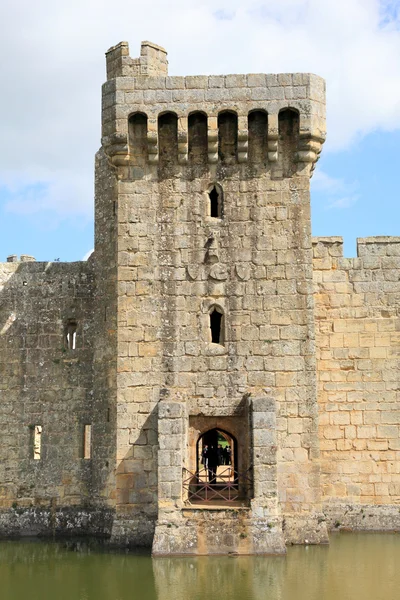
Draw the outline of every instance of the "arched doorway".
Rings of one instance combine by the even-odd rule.
[[[237,471],[238,459],[238,445],[235,437],[223,429],[213,428],[200,436],[197,442],[196,450],[197,470],[199,473],[204,472],[203,476],[209,481],[213,479],[207,471],[206,462],[210,462],[217,467],[216,474],[216,480],[217,482],[227,478],[229,471]],[[229,469],[223,468],[228,466]]]
[[[252,496],[252,478],[249,469],[242,472],[238,469],[240,452],[244,452],[239,445],[235,436],[229,432],[216,426],[198,435],[196,443],[196,454],[195,471],[186,470],[187,476],[184,480],[184,489],[187,493],[187,501],[191,504],[206,504],[219,505],[227,503],[241,506],[247,503]]]

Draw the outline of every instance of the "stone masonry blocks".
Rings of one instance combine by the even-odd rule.
[[[342,237],[311,239],[310,178],[325,138],[325,82],[314,74],[246,74],[169,77],[166,51],[152,42],[142,42],[139,58],[130,58],[128,44],[124,41],[107,51],[107,82],[103,85],[102,146],[96,156],[95,253],[83,263],[37,263],[28,255],[11,255],[0,267],[0,421],[2,425],[0,473],[1,531],[46,533],[51,526],[51,515],[60,515],[58,532],[74,527],[79,510],[88,520],[88,531],[102,532],[119,545],[153,545],[154,554],[253,553],[284,552],[284,543],[326,543],[328,530],[336,521],[355,529],[398,527],[397,507],[400,501],[399,320],[400,238],[380,237],[358,239],[356,258],[344,258]],[[227,433],[236,444],[232,469],[247,472],[251,496],[214,508],[191,502],[181,483],[186,469],[197,470],[202,436],[212,429]]]

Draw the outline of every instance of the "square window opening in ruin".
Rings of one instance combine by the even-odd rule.
[[[77,336],[77,331],[78,323],[76,319],[68,319],[65,325],[64,338],[65,336],[65,345],[67,349],[72,350],[76,350]]]
[[[86,459],[91,459],[91,450],[92,432],[92,428],[91,424],[86,424],[84,425],[83,436],[83,458]]]

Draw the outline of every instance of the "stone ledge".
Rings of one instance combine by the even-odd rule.
[[[72,507],[48,508],[33,507],[29,508],[15,508],[0,511],[0,538],[28,537],[33,536],[47,537],[60,536],[99,536],[108,538],[110,536],[114,513],[113,509],[107,508],[91,508],[76,506]]]
[[[323,509],[329,531],[378,531],[383,532],[396,531],[400,531],[400,505],[395,504],[381,505],[356,504],[344,503],[337,504],[330,502],[324,504]]]

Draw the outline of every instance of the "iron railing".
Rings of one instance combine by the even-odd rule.
[[[192,472],[185,468],[183,470],[183,490],[187,492],[187,499],[189,503],[206,503],[212,501],[217,501],[227,503],[237,501],[245,501],[251,498],[252,486],[252,479],[251,468],[241,473],[228,466],[216,474],[210,482],[208,479],[208,473],[204,468],[199,471]]]

